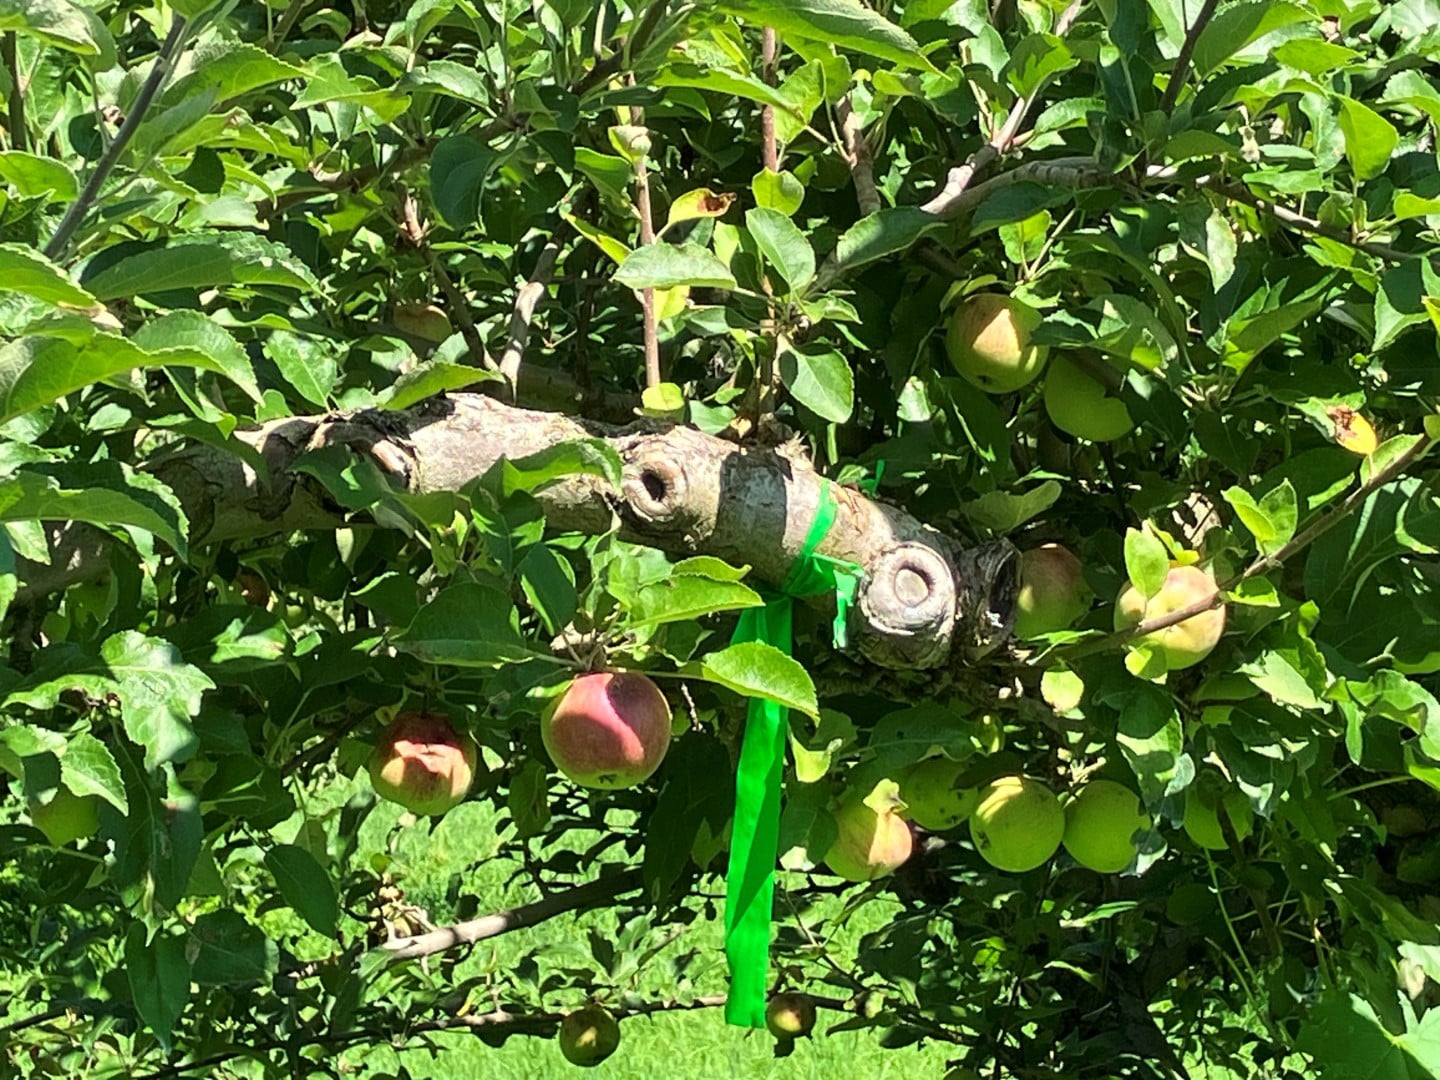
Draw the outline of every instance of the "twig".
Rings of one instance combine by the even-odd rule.
[[[617,51],[596,63],[589,72],[575,83],[571,90],[578,96],[582,96],[602,85],[610,78],[621,71],[625,62],[625,51]],[[668,0],[652,0],[651,5],[635,26],[628,39],[628,53],[633,56],[638,49],[643,49],[660,25],[668,9]]]
[[[426,239],[427,228],[419,221],[417,201],[401,186],[403,216],[401,235],[417,248],[425,258],[433,278],[446,297],[448,313],[453,316],[468,347],[472,363],[489,371],[498,371],[498,365],[488,352],[483,339],[470,314],[468,300],[450,277]]]
[[[646,388],[657,387],[663,380],[660,364],[658,333],[654,289],[648,287],[640,290],[644,324],[643,330]],[[640,224],[640,246],[652,244],[655,240],[648,173],[649,152],[638,155],[634,166],[636,182],[636,207]],[[632,124],[644,127],[644,110],[634,106],[630,111]]]
[[[1217,9],[1219,0],[1206,0],[1188,31],[1177,55],[1170,79],[1158,106],[1159,111],[1167,115],[1172,112],[1187,76],[1195,47],[1199,37]]]
[[[764,168],[771,172],[779,172],[778,147],[775,123],[775,113],[773,105],[765,104],[761,112],[762,158]],[[765,26],[762,33],[762,78],[767,85],[774,86],[776,81],[776,64],[778,49],[777,35],[773,27]]]
[[[1088,641],[1056,648],[1044,656],[1046,666],[1117,647],[1130,639],[1154,633],[1221,606],[1225,596],[1250,578],[1277,568],[1353,512],[1376,490],[1395,479],[1411,464],[1429,450],[1433,443],[1429,436],[1421,435],[1414,445],[1393,460],[1331,510],[1323,514],[1274,553],[1258,556],[1241,572],[1219,586],[1213,595],[1161,616],[1142,621],[1134,626]]]
[[[1009,150],[1019,134],[1027,115],[1050,81],[1047,77],[1028,96],[1017,99],[1003,125],[992,136],[989,142],[969,157],[965,163],[951,170],[943,189],[920,207],[927,212],[939,216],[947,216],[952,213],[951,204],[959,200],[976,176]],[[1073,0],[1057,20],[1054,32],[1057,37],[1064,37],[1072,27],[1084,6],[1085,0]]]
[[[175,56],[183,42],[186,20],[177,14],[173,19],[170,30],[154,60],[150,71],[114,140],[102,156],[76,201],[69,207],[44,251],[45,257],[55,260],[63,253],[71,238],[95,202],[104,183],[118,162],[172,69]]]
[[[538,258],[530,278],[518,290],[509,326],[506,345],[499,362],[499,369],[506,381],[513,399],[516,392],[520,368],[535,311],[550,282],[557,259],[567,237],[569,226],[563,219],[553,232]]]
[[[10,148],[22,152],[26,151],[28,143],[24,103],[27,86],[21,75],[17,45],[17,35],[13,31],[0,35],[0,56],[10,77],[12,89],[8,105],[9,113],[8,121]]]
[[[560,915],[583,910],[643,887],[643,876],[639,868],[622,873],[610,875],[524,906],[444,927],[416,936],[389,941],[380,947],[395,962],[433,955],[456,946],[474,943],[538,924]]]
[[[285,40],[308,0],[291,0],[267,41],[268,45],[272,50]]]
[[[882,203],[875,184],[871,151],[863,130],[862,120],[854,109],[851,94],[846,94],[837,105],[837,114],[840,124],[840,134],[843,148],[856,190],[856,196],[861,215],[865,216],[880,210]]]

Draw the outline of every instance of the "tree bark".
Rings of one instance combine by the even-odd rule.
[[[973,659],[1001,644],[1008,634],[1015,591],[1015,549],[1004,541],[968,550],[899,509],[833,484],[795,450],[745,447],[687,428],[642,421],[624,427],[516,408],[478,394],[458,394],[429,400],[406,411],[368,411],[278,420],[235,435],[253,461],[211,445],[187,445],[150,462],[148,470],[174,490],[189,518],[192,544],[240,540],[296,530],[337,528],[350,518],[317,481],[294,467],[307,452],[339,444],[370,458],[398,487],[413,493],[456,490],[488,471],[502,456],[515,461],[565,441],[599,437],[615,448],[625,466],[619,492],[597,476],[571,476],[536,493],[552,529],[597,533],[610,529],[617,514],[622,537],[682,556],[707,554],[753,568],[753,578],[775,587],[783,583],[802,548],[826,487],[840,509],[818,553],[858,564],[864,573],[849,627],[861,652],[875,663],[894,668],[929,668],[948,663],[956,649]],[[50,565],[21,562],[21,601],[107,574],[115,541],[104,531],[77,523],[50,525]]]

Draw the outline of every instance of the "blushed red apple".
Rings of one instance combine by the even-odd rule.
[[[648,779],[663,761],[671,740],[671,711],[664,696],[654,682],[640,672],[593,672],[577,677],[542,720],[542,741],[554,764],[570,779],[581,786],[602,789],[632,788]]]
[[[422,713],[401,714],[382,732],[373,749],[369,761],[369,774],[376,793],[418,815],[441,815],[463,801],[471,786],[478,761],[478,747],[469,735],[458,732],[445,715]]]

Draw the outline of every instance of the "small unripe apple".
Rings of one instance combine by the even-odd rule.
[[[790,1039],[810,1036],[816,1022],[816,1005],[808,994],[794,993],[779,993],[770,997],[766,1010],[766,1025],[771,1034],[778,1039]]]
[[[463,801],[470,788],[478,761],[478,747],[470,735],[458,733],[446,716],[426,713],[401,714],[382,732],[373,749],[369,761],[369,774],[376,793],[418,815],[441,815]]]
[[[671,712],[667,701],[655,683],[641,673],[623,672],[595,672],[577,677],[542,719],[541,735],[544,746],[557,767],[574,782],[582,786],[601,789],[631,788],[647,780],[662,763],[671,741]]]
[[[1135,840],[1136,834],[1151,828],[1151,818],[1144,813],[1137,795],[1119,782],[1101,779],[1085,784],[1065,806],[1066,821],[1063,842],[1065,849],[1080,865],[1100,873],[1118,873],[1130,865],[1139,850]]]
[[[569,1014],[561,1022],[558,1037],[562,1054],[570,1063],[584,1067],[592,1067],[600,1064],[618,1048],[621,1034],[619,1024],[609,1012],[598,1004],[592,1004]]]
[[[1064,357],[1057,357],[1049,367],[1043,393],[1044,408],[1055,427],[1075,437],[1095,442],[1108,442],[1118,439],[1132,430],[1135,425],[1124,403],[1117,397],[1109,396],[1103,384],[1093,378],[1080,367]]]
[[[46,837],[51,844],[58,847],[95,835],[99,828],[99,797],[91,795],[79,796],[61,786],[48,802],[31,801],[27,808],[32,822]]]
[[[1055,793],[1040,780],[1017,775],[999,777],[982,790],[979,802],[970,817],[971,836],[977,850],[989,863],[999,869],[1012,872],[1026,872],[1041,865],[1053,856],[1060,846],[1065,830],[1065,814]]]
[[[433,304],[401,303],[394,307],[393,320],[397,328],[407,335],[436,344],[443,342],[455,332],[444,310]]]
[[[951,316],[946,338],[946,348],[950,361],[961,376],[982,390],[996,394],[1018,390],[1031,382],[1043,369],[1048,353],[1048,346],[1031,344],[1030,337],[1043,320],[1041,314],[1023,301],[997,293],[978,293],[964,299]]]
[[[1022,553],[1019,562],[1020,587],[1016,600],[1014,632],[1017,637],[1030,638],[1066,629],[1089,609],[1090,592],[1084,578],[1082,565],[1077,557],[1061,545],[1051,543]]]
[[[913,851],[913,838],[909,825],[891,809],[878,814],[859,797],[851,797],[841,804],[835,815],[838,832],[836,839],[824,857],[824,864],[837,876],[852,882],[864,882],[888,875],[905,862]]]
[[[901,782],[900,795],[906,805],[903,816],[932,832],[944,831],[959,825],[968,817],[979,800],[979,789],[959,787],[958,782],[964,766],[943,756],[924,761],[908,770]]]
[[[1218,588],[1212,575],[1195,565],[1171,565],[1161,590],[1147,599],[1131,584],[1126,585],[1118,598],[1114,618],[1115,629],[1122,630],[1145,621],[1163,617],[1215,596]],[[1199,663],[1213,650],[1223,634],[1226,621],[1226,608],[1221,605],[1136,639],[1153,647],[1163,660],[1167,671],[1181,670]]]

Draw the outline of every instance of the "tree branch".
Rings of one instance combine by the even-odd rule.
[[[0,35],[0,57],[10,77],[12,88],[8,104],[8,122],[10,149],[22,152],[27,151],[28,141],[24,103],[27,87],[20,68],[17,45],[17,34],[12,31]]]
[[[531,276],[518,290],[509,326],[506,345],[499,362],[499,369],[509,386],[512,397],[517,391],[520,368],[533,317],[540,300],[544,296],[560,252],[568,236],[570,225],[562,219],[553,231],[537,260]]]
[[[1172,112],[1188,74],[1191,61],[1198,38],[1210,21],[1218,6],[1219,0],[1204,0],[1202,7],[1186,35],[1175,61],[1171,76],[1158,107],[1159,111],[1167,115]]]
[[[762,155],[762,165],[768,172],[779,172],[778,148],[774,105],[764,104],[761,111]],[[776,82],[776,66],[778,51],[778,43],[776,31],[773,27],[765,26],[762,32],[762,79],[767,85],[774,86]]]
[[[44,251],[46,258],[57,260],[65,250],[71,238],[97,199],[101,188],[117,164],[171,71],[176,55],[183,43],[186,20],[177,14],[173,19],[170,30],[154,60],[149,73],[115,138],[100,159],[76,201],[69,207]]]
[[[854,109],[850,94],[846,94],[837,105],[837,115],[840,125],[840,135],[856,191],[857,201],[862,217],[880,210],[882,203],[875,184],[871,151],[864,133],[861,119]]]
[[[609,875],[527,905],[441,928],[416,936],[391,940],[380,947],[395,962],[429,956],[457,946],[471,944],[541,923],[563,914],[585,910],[643,887],[643,874],[638,868],[621,873]]]

